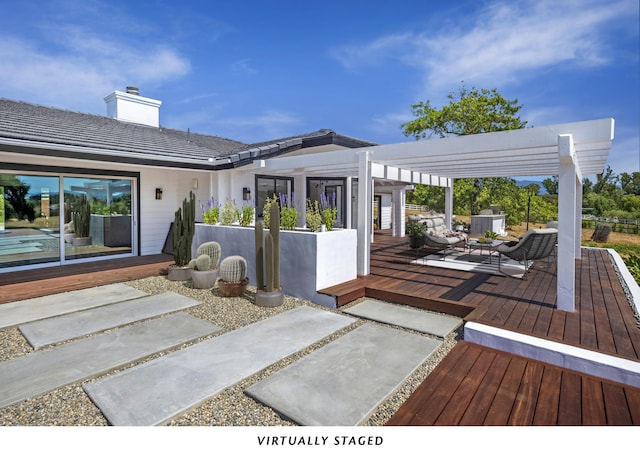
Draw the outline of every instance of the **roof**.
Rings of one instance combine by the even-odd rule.
[[[120,121],[109,117],[71,111],[0,98],[0,150],[25,154],[44,154],[62,157],[108,161],[117,161],[130,164],[217,170],[245,165],[257,158],[264,159],[302,148],[330,143],[350,148],[374,145],[372,143],[338,134],[328,129],[270,141],[250,144],[222,137],[161,127],[158,128]]]

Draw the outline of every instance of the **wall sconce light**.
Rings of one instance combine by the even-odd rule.
[[[198,180],[197,178],[193,178],[192,183],[192,188],[194,189],[198,189]]]
[[[157,200],[161,200],[162,198],[162,194],[163,192],[161,188],[156,188],[155,195],[155,199]]]
[[[245,187],[243,189],[243,200],[246,201],[250,199],[251,192],[249,188]]]

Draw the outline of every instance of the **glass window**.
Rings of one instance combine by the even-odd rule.
[[[293,178],[286,178],[266,176],[256,175],[256,218],[261,219],[263,218],[263,212],[266,199],[275,196],[286,195],[289,199],[292,195]]]
[[[336,227],[344,227],[344,220],[346,207],[345,192],[345,179],[329,179],[307,178],[307,197],[312,201],[316,201],[321,202],[321,198],[323,194],[329,202],[337,208],[337,214]]]

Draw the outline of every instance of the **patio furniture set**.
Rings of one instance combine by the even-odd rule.
[[[452,253],[457,249],[467,252],[469,260],[476,249],[481,257],[487,252],[488,264],[492,264],[494,255],[497,255],[498,272],[501,272],[501,257],[505,256],[524,265],[524,275],[525,279],[532,261],[547,258],[555,253],[558,237],[558,228],[544,228],[528,230],[518,241],[506,241],[482,238],[478,239],[470,239],[466,233],[447,229],[441,216],[421,220],[425,226],[423,246],[427,248],[437,250],[444,261],[447,255]]]

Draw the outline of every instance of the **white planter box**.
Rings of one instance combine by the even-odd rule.
[[[335,298],[316,292],[319,290],[357,278],[357,231],[345,229],[320,233],[281,230],[281,283],[285,294],[308,300],[330,308],[335,308]],[[236,255],[242,256],[247,260],[249,283],[255,287],[255,233],[253,227],[228,226],[197,224],[192,247],[192,255],[201,243],[214,240],[221,245],[221,259],[227,256]]]

